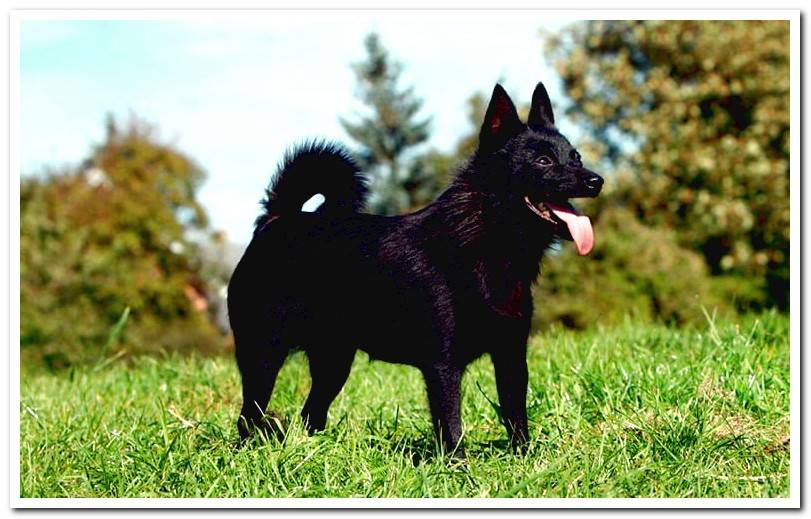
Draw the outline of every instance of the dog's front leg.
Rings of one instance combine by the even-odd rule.
[[[520,347],[514,347],[492,353],[491,357],[494,365],[496,381],[503,421],[514,449],[519,452],[524,452],[529,438],[528,431],[526,399],[528,382],[528,372],[526,360],[526,345],[524,344]]]
[[[446,452],[457,458],[465,458],[464,450],[460,443],[462,435],[461,406],[461,386],[462,370],[450,362],[436,364],[427,369],[423,370],[427,388],[429,403],[435,431],[438,438]]]

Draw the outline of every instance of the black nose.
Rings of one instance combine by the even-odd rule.
[[[599,192],[604,182],[603,178],[597,175],[593,175],[585,180],[586,187],[597,194]]]

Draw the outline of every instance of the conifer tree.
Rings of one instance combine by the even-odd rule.
[[[358,84],[358,98],[369,108],[366,114],[357,116],[357,121],[351,122],[342,118],[340,122],[347,133],[359,146],[358,155],[364,167],[374,175],[373,194],[371,203],[373,211],[385,214],[395,214],[403,212],[430,201],[436,189],[432,185],[434,176],[426,170],[411,152],[429,138],[430,118],[423,118],[418,115],[424,101],[415,96],[413,87],[401,88],[398,83],[402,69],[401,63],[394,61],[376,33],[370,33],[365,40],[366,59],[353,65]]]

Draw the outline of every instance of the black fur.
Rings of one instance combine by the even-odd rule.
[[[366,182],[349,156],[336,145],[309,144],[287,156],[267,196],[266,213],[259,218],[253,239],[235,270],[229,286],[228,304],[243,387],[243,405],[237,428],[244,439],[255,426],[269,426],[262,420],[278,371],[293,346],[306,350],[313,384],[301,414],[311,432],[325,427],[328,408],[346,381],[356,349],[363,349],[374,359],[416,366],[424,376],[434,428],[445,449],[461,453],[460,381],[468,363],[488,352],[493,362],[504,423],[514,446],[521,449],[528,439],[526,407],[527,380],[526,349],[532,311],[531,286],[537,276],[542,255],[552,242],[569,234],[562,222],[544,220],[528,207],[526,200],[560,202],[570,197],[597,196],[603,180],[581,166],[579,155],[554,127],[550,101],[540,82],[534,94],[529,127],[519,120],[514,105],[501,86],[496,86],[482,127],[478,149],[436,201],[417,213],[388,217],[360,213],[366,193]],[[324,193],[326,201],[316,213],[302,213],[299,206],[315,193]]]
[[[255,225],[258,231],[272,218],[284,214],[300,213],[302,204],[314,195],[321,192],[327,200],[317,211],[332,216],[339,216],[362,210],[368,193],[367,180],[354,160],[343,148],[335,144],[314,140],[303,144],[287,152],[270,187],[266,190],[265,197],[261,202],[265,213],[256,219]]]

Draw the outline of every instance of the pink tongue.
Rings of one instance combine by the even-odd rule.
[[[559,219],[566,223],[579,255],[587,255],[592,249],[594,241],[593,230],[590,221],[588,217],[575,213],[571,207],[567,207],[557,206],[546,202],[546,204],[554,213]]]

